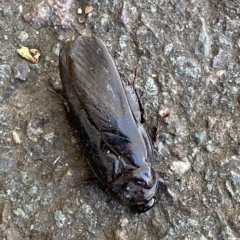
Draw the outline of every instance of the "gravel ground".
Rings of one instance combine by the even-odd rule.
[[[96,1],[46,0],[45,1],[1,0],[0,9],[0,195],[0,239],[118,239],[240,239],[240,130],[240,90],[239,62],[240,42],[240,1],[217,0],[207,1],[192,0],[174,1],[157,0],[153,1]],[[135,67],[139,70],[135,85],[140,96],[147,115],[146,127],[152,137],[157,137],[154,142],[156,159],[154,168],[168,184],[168,191],[159,191],[157,205],[148,212],[139,216],[103,191],[96,180],[89,180],[93,175],[83,156],[84,149],[79,147],[76,133],[69,123],[62,100],[48,88],[61,89],[58,67],[58,56],[60,48],[67,39],[74,39],[80,34],[87,35],[93,34],[102,38],[114,59],[121,74],[133,82]],[[41,55],[39,61],[37,56],[33,63],[21,57],[17,52],[21,45],[39,51]]]

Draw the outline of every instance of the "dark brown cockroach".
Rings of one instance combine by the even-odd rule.
[[[152,167],[153,163],[153,149],[151,141],[148,134],[141,124],[141,114],[139,106],[138,98],[133,88],[124,84],[120,77],[114,62],[106,47],[102,41],[94,36],[80,36],[74,41],[69,41],[65,43],[60,52],[60,74],[64,93],[68,103],[69,108],[73,112],[76,126],[79,130],[82,139],[84,139],[87,155],[87,160],[92,170],[101,183],[103,187],[114,195],[124,204],[128,205],[139,213],[147,211],[154,206],[159,182],[157,174]]]

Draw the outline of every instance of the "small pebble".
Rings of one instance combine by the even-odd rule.
[[[14,72],[16,73],[14,77],[14,78],[22,81],[26,81],[28,77],[28,75],[30,71],[30,69],[28,65],[24,64],[17,64],[15,68],[14,67]]]
[[[33,142],[37,142],[40,136],[43,132],[44,120],[44,118],[39,118],[35,117],[37,118],[33,118],[29,120],[27,127],[27,135],[31,141],[32,140]]]
[[[54,46],[53,51],[53,53],[57,56],[59,56],[60,51],[61,47],[61,45],[62,44],[58,43]]]
[[[235,81],[236,84],[240,84],[240,78],[236,78]]]
[[[55,136],[54,132],[51,132],[46,134],[43,136],[43,140],[44,139],[47,141],[51,141],[54,137]]]
[[[14,158],[11,152],[6,152],[6,149],[4,153],[4,149],[3,148],[3,153],[0,153],[0,174],[4,174],[9,173],[13,170],[17,163],[17,161],[15,157]]]
[[[62,228],[64,226],[66,219],[65,215],[61,212],[63,211],[57,210],[54,214],[54,219],[57,226],[57,227]]]
[[[18,34],[18,38],[21,42],[25,42],[29,37],[28,33],[24,31],[21,31],[19,35]]]
[[[195,135],[195,142],[199,145],[203,143],[207,138],[207,134],[204,130],[203,132],[197,133]]]
[[[11,67],[9,65],[5,64],[1,65],[0,66],[0,86],[4,85],[4,81],[8,78],[10,77],[11,71]]]
[[[170,167],[171,171],[172,171],[177,174],[181,175],[183,174],[191,168],[191,165],[189,161],[187,160],[183,161],[175,161],[171,162]]]
[[[157,8],[156,5],[151,5],[150,10],[153,14],[154,13],[157,12]]]
[[[233,171],[231,171],[231,178],[232,182],[235,186],[239,186],[240,182],[240,174]]]
[[[22,14],[23,10],[23,6],[21,5],[19,5],[18,10],[19,10],[19,14]]]
[[[232,86],[230,90],[232,94],[237,94],[238,92],[238,88],[234,86],[233,87]]]
[[[164,50],[164,54],[166,55],[170,55],[168,54],[172,51],[173,47],[173,43],[169,43],[171,44],[165,45]]]
[[[93,11],[93,7],[91,6],[86,6],[85,9],[85,14],[87,14]]]
[[[204,163],[201,157],[197,155],[193,164],[193,169],[197,172],[199,172],[203,169]]]
[[[21,142],[20,136],[19,136],[18,132],[14,131],[12,131],[12,135],[13,139],[16,144],[20,144]]]
[[[206,145],[206,149],[208,153],[212,153],[216,151],[216,147],[213,145],[211,144],[213,143],[209,143]]]
[[[146,92],[147,90],[149,94],[152,95],[156,95],[158,92],[158,88],[153,78],[149,77],[146,82],[145,86]]]
[[[14,16],[13,15],[13,13],[10,6],[9,7],[5,7],[3,11],[3,16],[8,17]]]

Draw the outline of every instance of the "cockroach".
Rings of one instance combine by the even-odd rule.
[[[158,189],[159,181],[158,175],[153,168],[154,159],[152,142],[148,134],[141,123],[141,114],[139,102],[134,88],[124,83],[119,74],[113,59],[107,49],[102,40],[94,36],[79,36],[76,40],[66,42],[60,52],[59,61],[60,75],[63,87],[63,93],[67,100],[68,106],[74,116],[74,123],[84,141],[87,155],[86,158],[92,170],[100,182],[104,189],[110,192],[124,204],[129,206],[135,211],[139,213],[145,212],[152,208],[156,201],[156,193]]]

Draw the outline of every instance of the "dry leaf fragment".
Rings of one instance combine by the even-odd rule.
[[[206,86],[208,86],[211,81],[212,84],[216,84],[217,80],[227,71],[224,70],[220,70],[215,73],[203,78],[204,83],[205,81]]]
[[[227,71],[224,70],[220,70],[216,72],[216,74],[219,78],[220,77]]]
[[[81,19],[80,17],[78,20],[80,23],[84,23],[86,19],[84,18]]]
[[[91,6],[86,6],[85,9],[85,14],[87,14],[93,11],[93,7]]]
[[[24,58],[32,62],[33,63],[37,63],[39,60],[40,54],[38,50],[36,49],[30,49],[30,51],[28,47],[25,47],[23,46],[19,49],[17,49],[17,52]]]
[[[34,63],[36,63],[36,61],[32,56],[30,53],[29,48],[23,46],[19,49],[17,49],[17,51],[21,56]]]
[[[30,49],[30,53],[33,54],[33,58],[37,61],[35,62],[39,62],[40,56],[41,55],[39,51],[36,49]]]

